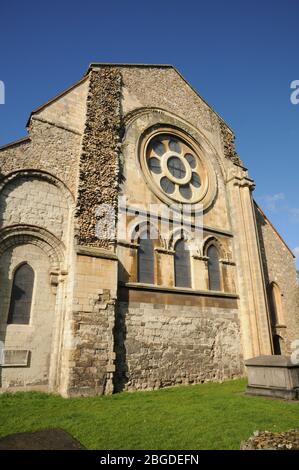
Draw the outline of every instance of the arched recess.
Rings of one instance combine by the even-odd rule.
[[[279,286],[276,282],[272,282],[269,287],[269,293],[270,315],[272,327],[273,351],[275,355],[279,355],[284,353],[285,349],[284,341],[283,337],[285,334],[285,319],[283,310],[282,299],[282,294]]]
[[[155,253],[154,249],[158,236],[156,228],[147,222],[142,224],[141,224],[136,227],[136,232],[138,244],[137,257],[137,278],[138,282],[143,283],[150,284],[154,284],[156,276],[155,273]]]
[[[285,324],[285,320],[283,311],[281,290],[276,282],[272,282],[270,285],[270,301],[272,326],[284,326]]]
[[[154,284],[155,280],[155,276],[154,249],[153,242],[150,238],[146,238],[139,241],[138,254],[138,282],[150,284]]]
[[[283,339],[280,335],[276,334],[273,334],[273,349],[274,355],[281,355],[283,350]]]
[[[183,287],[190,288],[192,287],[191,270],[191,261],[190,250],[187,242],[184,237],[179,238],[174,245],[175,254],[174,252],[174,262],[175,284],[176,287]]]
[[[218,239],[218,238],[212,235],[205,238],[202,243],[202,252],[203,256],[207,256],[207,252],[210,245],[215,245],[219,253],[219,257],[224,259],[225,257],[225,253],[222,245]]]
[[[191,232],[185,227],[179,227],[174,229],[169,233],[168,238],[168,247],[170,250],[174,250],[177,242],[182,239],[188,244],[192,245],[190,249],[195,250],[194,246],[196,242]]]
[[[220,260],[223,255],[223,251],[220,243],[216,237],[212,236],[206,239],[203,244],[203,255],[207,258],[208,268],[208,278],[209,290],[217,291],[221,291],[223,282],[222,281],[222,274],[220,264]]]
[[[146,220],[138,220],[138,217],[132,221],[128,225],[128,230],[127,228],[128,236],[129,240],[130,238],[131,243],[138,243],[141,238],[146,238],[148,233],[152,240],[155,240],[155,245],[160,244],[160,236],[158,228],[152,221],[150,222]]]
[[[0,256],[9,248],[15,246],[27,244],[27,243],[39,246],[45,251],[51,261],[51,267],[53,270],[57,270],[61,269],[64,259],[64,254],[65,248],[62,242],[46,229],[29,225],[21,224],[19,225],[13,225],[0,230]]]
[[[48,182],[54,185],[61,190],[65,198],[68,202],[70,206],[74,204],[75,200],[73,195],[69,189],[60,179],[48,172],[43,171],[34,169],[24,169],[20,170],[14,171],[4,176],[0,181],[0,193],[4,189],[7,184],[12,182],[17,179],[29,177],[38,179],[39,180],[43,180]]]
[[[52,233],[67,244],[69,239],[71,223],[74,212],[74,199],[71,193],[64,183],[49,173],[37,170],[27,169],[13,172],[5,176],[0,182],[0,228],[12,226],[16,224],[28,224],[44,228]]]
[[[219,259],[219,253],[217,248],[215,245],[211,244],[207,250],[208,264],[209,289],[212,290],[216,291],[220,291],[221,289],[221,277]]]
[[[0,229],[0,259],[1,267],[0,271],[1,281],[0,289],[1,293],[0,319],[5,339],[12,349],[19,349],[31,351],[30,364],[24,371],[24,381],[30,383],[34,380],[42,382],[51,388],[56,380],[56,371],[59,365],[59,353],[61,344],[65,295],[63,276],[66,272],[64,263],[65,257],[65,246],[57,237],[44,228],[23,224],[17,224]],[[15,275],[21,266],[31,265],[34,272],[34,278],[30,316],[30,323],[36,330],[36,334],[32,334],[32,329],[22,328],[22,334],[16,336],[15,332],[21,323],[28,326],[28,311],[26,322],[11,321],[11,299],[13,294]],[[7,381],[13,379],[13,370],[6,370]]]

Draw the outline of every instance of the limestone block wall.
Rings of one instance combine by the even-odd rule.
[[[129,390],[150,389],[181,384],[193,384],[213,380],[221,380],[234,378],[242,375],[243,371],[238,314],[237,308],[225,308],[209,306],[204,307],[185,305],[175,305],[175,300],[169,304],[161,303],[161,296],[157,295],[154,303],[144,302],[124,301],[118,302],[117,321],[115,331],[116,364],[115,385],[116,390]]]
[[[17,178],[6,184],[0,194],[0,228],[15,224],[25,224],[34,225],[46,228],[60,239],[66,241],[69,218],[69,211],[68,202],[65,198],[65,195],[53,184],[28,174],[28,175]]]
[[[55,98],[48,104],[47,103],[33,112],[32,118],[33,120],[48,123],[74,132],[82,134],[85,126],[86,110],[86,105],[89,83],[89,77],[87,76],[82,79],[73,86],[66,90]]]
[[[286,329],[281,329],[278,333],[284,338],[284,353],[290,353],[290,343],[294,340],[299,338],[299,307],[297,302],[298,290],[298,286],[296,278],[296,274],[294,257],[288,248],[259,207],[255,204],[255,209],[264,271],[266,285],[269,302],[269,308],[271,308],[271,301],[270,297],[271,293],[271,283],[275,282],[278,286],[281,292],[282,312],[285,322]]]
[[[115,318],[115,306],[117,283],[117,260],[103,258],[104,254],[97,252],[94,247],[92,252],[85,249],[83,254],[78,254],[76,259],[73,289],[74,296],[73,298],[72,313],[66,324],[64,335],[63,367],[63,373],[66,379],[62,379],[62,394],[67,395],[90,395],[111,393],[113,389],[112,379],[114,371],[113,333]]]

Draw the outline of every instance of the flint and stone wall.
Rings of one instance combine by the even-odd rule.
[[[298,293],[298,284],[296,278],[295,263],[293,255],[259,208],[255,206],[256,217],[265,279],[266,286],[269,302],[269,307],[271,310],[271,283],[275,282],[278,286],[281,292],[282,311],[285,321],[286,328],[283,328],[275,332],[283,338],[284,342],[283,348],[285,353],[290,355],[291,351],[290,346],[292,341],[299,338],[299,316]]]

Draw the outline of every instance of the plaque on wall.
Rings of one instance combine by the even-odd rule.
[[[30,351],[28,350],[4,350],[3,358],[4,360],[2,364],[0,365],[3,367],[26,367],[29,365]]]

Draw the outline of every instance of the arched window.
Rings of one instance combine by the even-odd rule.
[[[154,284],[154,249],[153,242],[150,237],[150,231],[146,233],[147,238],[140,238],[139,242],[138,255],[138,282],[150,284]]]
[[[29,324],[30,320],[30,314],[31,308],[33,287],[34,281],[34,272],[30,265],[26,263],[19,265],[14,274],[8,318],[8,324]]]
[[[218,251],[215,245],[210,245],[207,251],[208,261],[208,267],[209,285],[209,289],[211,290],[220,291],[221,289],[220,269],[219,264],[219,256]]]
[[[191,287],[191,283],[190,260],[190,254],[189,249],[186,243],[183,239],[180,239],[175,246],[174,264],[175,270],[175,286],[180,287]]]

